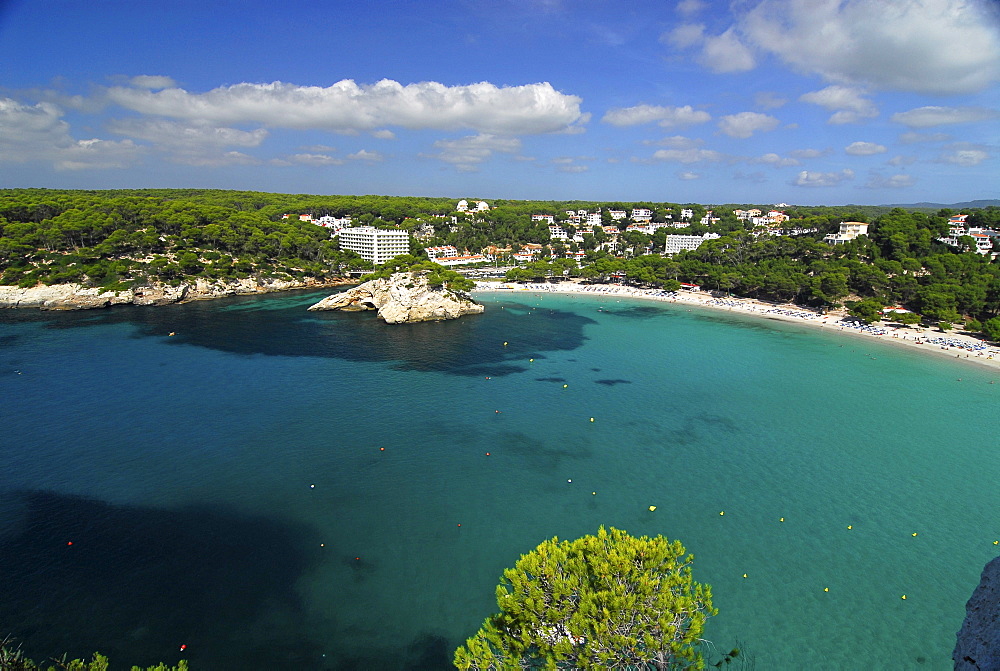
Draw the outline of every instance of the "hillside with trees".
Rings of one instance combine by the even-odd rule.
[[[113,291],[159,283],[176,285],[193,278],[218,279],[261,277],[333,279],[355,269],[372,269],[370,264],[340,247],[327,229],[297,219],[296,215],[352,217],[352,224],[404,229],[413,233],[411,252],[417,262],[426,258],[424,248],[445,245],[473,252],[491,249],[497,261],[509,262],[512,252],[534,244],[536,259],[511,269],[507,279],[538,281],[572,278],[675,289],[683,282],[741,296],[826,308],[845,306],[861,319],[874,320],[884,306],[904,307],[928,323],[961,324],[1000,339],[1000,265],[989,256],[943,244],[952,210],[932,212],[869,206],[791,206],[784,209],[797,235],[766,235],[732,213],[746,204],[715,205],[712,220],[703,204],[686,203],[493,200],[486,211],[457,212],[455,199],[381,196],[324,196],[233,191],[168,189],[93,191],[0,189],[0,283],[25,287],[71,283]],[[578,233],[567,211],[601,211],[602,225],[621,224],[620,234],[609,235],[598,225],[574,241],[552,240],[547,222],[531,218],[543,213],[571,234]],[[677,222],[674,228],[657,230],[653,235],[624,228],[631,220],[611,221],[610,211],[650,209],[653,222]],[[869,222],[868,237],[831,247],[821,240],[843,221]],[[667,232],[686,235],[719,234],[696,249],[665,257]],[[966,210],[970,226],[1000,229],[1000,207]],[[681,219],[684,208],[693,214]]]

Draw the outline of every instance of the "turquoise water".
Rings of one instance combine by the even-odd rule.
[[[453,649],[495,608],[493,590],[502,570],[547,537],[572,538],[608,526],[680,539],[695,555],[695,579],[712,584],[719,613],[704,635],[726,651],[739,639],[763,669],[946,669],[970,593],[1000,540],[997,371],[774,320],[629,299],[518,294],[482,294],[487,314],[446,323],[390,327],[368,314],[308,313],[305,308],[325,293],[311,292],[168,306],[79,313],[8,312],[0,315],[0,577],[0,634],[13,633],[33,656],[103,651],[124,664],[190,659],[196,669],[447,669]]]

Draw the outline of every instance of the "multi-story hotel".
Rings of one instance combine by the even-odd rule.
[[[404,230],[391,230],[379,229],[369,226],[342,229],[339,234],[340,245],[342,249],[356,252],[365,260],[378,266],[399,255],[409,253],[409,233]]]

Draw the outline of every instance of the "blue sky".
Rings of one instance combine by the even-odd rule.
[[[735,203],[862,204],[927,201],[946,203],[999,196],[1000,86],[1000,4],[992,0],[687,0],[675,2],[608,2],[581,0],[481,0],[336,2],[48,0],[0,0],[0,186],[73,188],[206,187],[297,193]]]

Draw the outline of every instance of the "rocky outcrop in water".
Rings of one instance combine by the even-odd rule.
[[[957,634],[956,646],[953,652],[954,669],[965,671],[973,671],[1000,670],[1000,556],[987,563],[983,571],[980,583],[973,593],[966,605],[966,616],[961,628]]]
[[[103,308],[119,305],[162,305],[195,300],[211,299],[234,295],[245,295],[305,288],[335,286],[351,282],[343,279],[324,281],[312,279],[300,280],[286,280],[270,278],[248,278],[231,280],[211,280],[200,279],[174,286],[159,283],[122,291],[105,291],[76,284],[66,284],[25,288],[14,286],[0,286],[0,308],[38,308],[44,310],[73,310]]]
[[[342,310],[346,311],[377,310],[378,316],[388,323],[407,323],[453,319],[470,314],[480,314],[485,308],[471,299],[468,295],[441,287],[429,287],[425,274],[404,272],[366,282],[358,286],[330,296],[309,308],[309,310]]]

